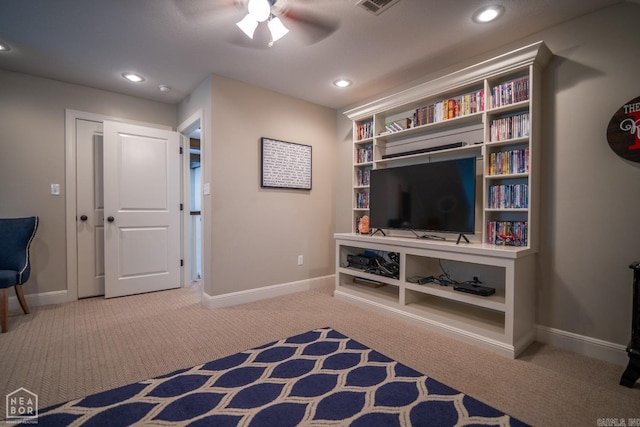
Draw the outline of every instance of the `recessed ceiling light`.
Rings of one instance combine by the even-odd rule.
[[[478,23],[487,23],[495,20],[501,16],[504,12],[504,7],[500,5],[491,5],[482,8],[476,11],[473,15],[472,20]]]
[[[0,42],[0,52],[8,51],[11,50],[9,46],[6,44],[2,42]]]
[[[344,88],[349,86],[353,83],[349,80],[345,79],[339,79],[335,81],[334,80],[334,85],[340,88]]]
[[[133,73],[123,73],[122,76],[126,79],[132,82],[141,82],[145,80],[143,77],[137,74]]]
[[[171,87],[167,85],[163,84],[160,84],[158,87],[160,91],[161,92],[166,93],[171,91]]]

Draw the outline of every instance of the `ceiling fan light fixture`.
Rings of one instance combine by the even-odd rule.
[[[256,29],[258,25],[258,21],[250,14],[247,14],[243,19],[236,24],[249,38],[253,39],[254,34]]]
[[[270,31],[271,35],[271,41],[274,42],[278,40],[288,33],[289,31],[278,17],[273,17],[268,23],[268,27]]]
[[[500,5],[491,5],[482,8],[476,11],[472,16],[472,20],[477,23],[487,23],[495,20],[501,16],[504,12],[504,7]]]
[[[271,6],[268,0],[249,0],[248,7],[248,13],[258,22],[264,22],[270,17],[271,13]]]

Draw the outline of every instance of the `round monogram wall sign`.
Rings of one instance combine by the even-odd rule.
[[[607,137],[609,145],[614,152],[625,159],[635,162],[640,162],[640,96],[625,104],[617,111],[610,121],[607,130]]]

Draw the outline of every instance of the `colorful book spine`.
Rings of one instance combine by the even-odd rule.
[[[417,108],[413,115],[414,126],[420,126],[464,116],[484,111],[485,107],[485,94],[484,89],[472,92],[466,93],[460,96],[441,100],[428,105]]]
[[[493,87],[491,95],[492,103],[492,108],[497,108],[528,100],[530,88],[529,85],[529,77],[526,76],[521,78],[502,83]]]
[[[369,121],[357,124],[356,129],[356,139],[359,140],[367,139],[373,137],[373,121]]]
[[[487,243],[506,246],[528,246],[528,221],[487,221]]]
[[[528,208],[528,201],[529,197],[527,184],[511,184],[509,185],[493,185],[489,187],[488,204],[488,208],[493,209],[524,209]]]
[[[356,195],[356,208],[361,209],[368,209],[369,207],[369,193],[368,189],[363,191],[359,191]]]
[[[373,146],[371,145],[367,145],[367,146],[359,148],[356,149],[356,163],[365,163],[372,162],[373,160]]]
[[[530,125],[529,112],[524,113],[519,113],[492,120],[490,126],[490,141],[500,141],[524,137],[529,136]]]
[[[370,185],[370,174],[371,168],[366,168],[362,169],[358,169],[356,172],[356,186],[366,186]]]
[[[507,151],[493,152],[489,154],[488,175],[498,175],[517,174],[528,173],[530,168],[529,161],[529,148],[524,148],[522,149]]]

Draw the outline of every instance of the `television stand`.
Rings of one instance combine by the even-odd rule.
[[[427,234],[420,235],[413,230],[409,230],[417,237],[415,238],[421,239],[440,240],[444,241],[447,239],[445,238],[440,236]]]
[[[492,350],[509,357],[515,357],[535,339],[535,277],[536,251],[529,248],[488,245],[481,243],[454,245],[452,239],[445,241],[418,239],[413,236],[367,236],[350,233],[338,233],[334,235],[336,243],[336,285],[334,297],[399,316],[439,332]],[[398,275],[392,278],[349,267],[348,256],[361,254],[367,250],[398,254]],[[414,277],[436,277],[442,273],[442,262],[452,278],[460,281],[476,275],[484,285],[496,289],[492,295],[485,296],[456,291],[452,287],[430,282],[419,284],[412,281]],[[357,283],[360,277],[388,285],[374,288]]]
[[[462,233],[460,233],[457,239],[456,244],[459,244],[461,239],[463,239],[467,242],[465,243],[470,243],[470,242],[466,236]]]

